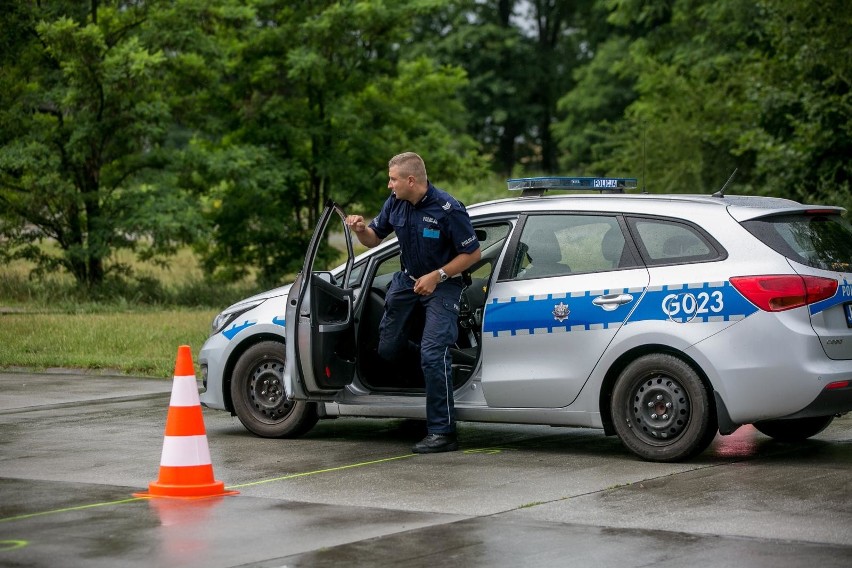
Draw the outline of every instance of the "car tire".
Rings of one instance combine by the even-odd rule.
[[[261,437],[272,438],[297,437],[307,432],[316,424],[318,417],[316,404],[302,401],[288,401],[284,390],[283,377],[285,362],[285,347],[283,343],[272,341],[263,341],[250,347],[241,355],[234,368],[230,388],[234,411],[241,423],[251,432]]]
[[[753,426],[762,433],[776,440],[784,442],[796,442],[805,440],[821,432],[830,425],[835,416],[821,416],[819,417],[808,417],[795,419],[779,420],[770,420],[753,423]]]
[[[640,357],[626,366],[617,379],[611,400],[611,412],[615,430],[625,447],[646,461],[673,462],[689,459],[706,449],[717,433],[717,423],[711,397],[711,391],[701,379],[693,367],[681,359],[669,354],[655,353]]]

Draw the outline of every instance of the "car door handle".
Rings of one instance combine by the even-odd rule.
[[[607,311],[612,311],[618,308],[619,306],[633,301],[633,296],[630,294],[611,294],[597,297],[593,300],[593,304],[602,308]]]

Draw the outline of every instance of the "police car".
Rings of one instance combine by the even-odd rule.
[[[624,192],[637,186],[630,178],[529,178],[509,181],[510,188],[523,190],[519,196],[468,207],[482,250],[481,260],[468,271],[459,318],[459,338],[452,354],[457,420],[602,428],[643,460],[683,461],[705,450],[717,433],[728,435],[745,423],[776,439],[795,442],[815,435],[852,407],[852,230],[841,208],[806,205],[785,199],[726,195],[666,195]],[[355,257],[343,209],[330,201],[322,215],[295,283],[241,301],[219,314],[199,357],[204,382],[203,405],[235,414],[248,430],[263,437],[292,437],[305,433],[320,419],[339,416],[425,418],[423,379],[417,360],[390,366],[376,354],[379,323],[390,278],[400,267],[398,245],[393,238]],[[321,266],[320,246],[332,232],[345,240],[346,263],[330,271]],[[592,192],[556,193],[553,189],[598,189]]]

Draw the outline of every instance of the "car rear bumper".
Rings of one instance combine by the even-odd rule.
[[[789,416],[782,417],[785,418],[802,418],[843,414],[852,410],[852,379],[845,381],[840,381],[827,385],[820,393],[814,401],[801,410]],[[838,386],[845,384],[845,386]]]
[[[745,424],[763,420],[810,416],[828,415],[852,409],[845,388],[826,388],[834,383],[852,379],[852,361],[828,359],[803,309],[777,314],[760,312],[695,345],[686,351],[706,373],[729,415],[733,424]]]

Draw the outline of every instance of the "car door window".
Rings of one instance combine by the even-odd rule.
[[[636,265],[626,243],[623,232],[616,216],[598,215],[557,214],[531,216],[527,218],[515,252],[515,257],[509,277],[522,280],[610,270]]]
[[[485,225],[475,225],[476,234],[480,244],[481,258],[467,271],[469,276],[466,280],[467,286],[462,298],[464,308],[473,314],[477,322],[477,328],[481,322],[481,311],[484,306],[495,266],[504,248],[512,227],[507,221]]]
[[[395,273],[401,270],[401,263],[398,249],[395,254],[383,260],[377,265],[372,283],[372,287],[385,291],[388,289]]]
[[[491,275],[494,265],[502,250],[511,227],[508,223],[502,222],[497,224],[481,225],[475,227],[475,232],[480,245],[481,259],[470,270],[471,275],[474,280],[487,280]]]
[[[639,247],[648,265],[656,265],[714,260],[721,257],[720,248],[713,243],[698,228],[687,224],[660,219],[651,219],[633,218],[628,221],[639,240]]]

